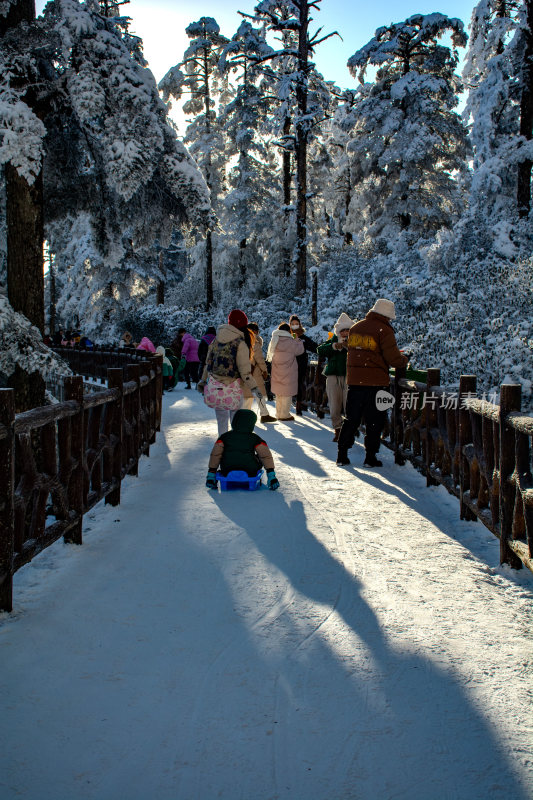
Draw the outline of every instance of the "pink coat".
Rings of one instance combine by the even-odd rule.
[[[156,354],[156,349],[152,342],[147,337],[143,337],[140,343],[137,348],[137,349],[146,351],[152,353]]]
[[[181,357],[185,358],[187,362],[199,362],[198,351],[199,343],[190,333],[184,333],[182,340],[182,344]]]
[[[276,396],[285,397],[291,397],[297,394],[298,390],[298,365],[295,357],[304,352],[304,344],[301,340],[293,338],[288,332],[282,331],[280,336],[275,330],[274,335],[278,334],[279,337],[271,360],[272,367],[271,372],[271,390]]]

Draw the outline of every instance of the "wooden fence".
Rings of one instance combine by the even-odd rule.
[[[147,455],[160,427],[162,402],[162,358],[143,355],[143,360],[120,367],[106,368],[107,388],[84,396],[83,379],[80,375],[65,379],[65,401],[15,415],[13,389],[0,389],[0,610],[12,611],[12,577],[15,572],[45,548],[62,536],[66,541],[81,544],[83,515],[102,499],[113,506],[120,503],[121,482],[126,474],[137,475],[140,455]],[[94,370],[101,367],[96,359]],[[87,364],[85,374],[90,374]]]
[[[396,398],[382,442],[394,451],[396,464],[403,465],[408,460],[426,476],[427,486],[441,484],[459,499],[460,519],[480,521],[500,539],[500,561],[519,569],[523,564],[533,571],[533,417],[521,413],[521,385],[501,385],[500,390],[500,406],[476,397],[476,376],[461,375],[458,392],[453,392],[440,386],[440,369],[428,369],[426,383],[406,380],[404,368],[391,377],[390,391]],[[308,370],[307,383],[307,403],[322,417],[327,409],[327,397],[320,364],[312,364]]]

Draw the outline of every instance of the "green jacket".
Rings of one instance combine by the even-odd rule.
[[[332,345],[338,341],[338,337],[334,334],[328,341],[318,346],[317,351],[320,358],[327,358],[327,363],[322,373],[327,376],[333,375],[346,376],[347,349],[335,350]]]
[[[265,468],[273,468],[272,458],[266,444],[262,438],[253,432],[257,416],[250,410],[242,409],[236,412],[232,422],[232,430],[221,435],[218,440],[212,453],[209,468],[213,469],[219,457],[214,454],[221,450],[220,471],[224,475],[233,470],[243,470],[254,476],[264,463]],[[268,456],[263,460],[260,456],[265,456],[268,451]],[[223,449],[216,446],[222,444]]]

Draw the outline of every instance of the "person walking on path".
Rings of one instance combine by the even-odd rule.
[[[346,406],[347,389],[346,378],[346,369],[347,353],[346,349],[338,349],[333,346],[338,342],[345,343],[349,332],[354,323],[347,314],[343,312],[335,324],[333,336],[325,343],[318,345],[317,352],[320,358],[327,358],[327,363],[323,372],[326,377],[326,390],[332,426],[335,433],[333,441],[338,441],[343,420],[343,416]]]
[[[186,382],[186,389],[191,389],[191,381],[197,383],[199,378],[198,374],[199,368],[199,360],[198,351],[199,343],[189,332],[184,332],[182,339],[182,343],[181,356],[186,362],[183,376]]]
[[[215,337],[208,350],[206,362],[203,374],[197,385],[198,390],[202,392],[210,376],[220,383],[228,386],[238,380],[242,388],[245,384],[257,398],[262,396],[252,375],[252,367],[251,360],[253,353],[253,342],[252,335],[248,329],[248,320],[245,313],[238,309],[233,309],[228,316],[228,323],[219,327]],[[231,411],[225,408],[215,408],[219,436],[229,430],[229,424],[237,409]]]
[[[316,353],[317,349],[317,343],[305,334],[305,331],[298,316],[293,314],[289,319],[290,332],[293,336],[304,344],[304,351],[297,356],[298,372],[298,383],[296,395],[296,415],[301,416],[304,409],[307,410],[305,402],[306,388],[306,381],[308,362],[308,353]]]
[[[347,377],[348,391],[346,407],[346,415],[339,434],[337,465],[344,466],[350,464],[347,451],[354,443],[355,434],[364,416],[366,429],[364,445],[366,453],[364,464],[371,467],[381,467],[382,463],[376,456],[380,446],[381,433],[385,424],[386,412],[380,408],[376,400],[377,392],[390,390],[389,367],[405,367],[408,360],[399,350],[391,323],[395,318],[395,307],[392,301],[379,298],[364,319],[357,322],[350,328],[347,343],[336,343],[335,348],[347,348]]]
[[[180,327],[177,332],[170,346],[175,356],[179,359],[181,359],[182,343],[183,336],[186,332],[186,328]]]
[[[305,349],[304,344],[299,338],[292,337],[290,326],[286,323],[282,323],[272,334],[267,354],[267,360],[271,362],[271,388],[276,398],[276,416],[277,420],[290,421],[295,419],[290,413],[290,408],[293,396],[297,394],[298,388],[298,367],[297,356],[303,354]]]
[[[245,471],[250,478],[256,476],[262,465],[266,471],[268,488],[275,491],[280,485],[275,473],[275,466],[271,451],[264,439],[254,432],[254,427],[257,421],[256,413],[248,409],[241,409],[236,412],[232,422],[232,431],[223,434],[217,439],[210,456],[206,481],[207,488],[217,489],[217,480],[216,473],[218,468],[223,476],[227,476],[233,470]]]
[[[254,341],[252,363],[252,374],[263,397],[258,403],[260,414],[260,420],[263,424],[268,423],[272,423],[277,420],[270,415],[266,403],[266,393],[265,380],[269,378],[268,370],[263,353],[263,340],[259,333],[259,328],[256,322],[248,323],[248,327],[254,336]],[[254,397],[248,387],[244,385],[244,400],[243,404],[244,408],[251,409],[253,404]]]
[[[156,354],[163,357],[162,367],[163,387],[163,391],[170,391],[173,387],[173,366],[166,354],[164,346],[161,345],[156,348]]]

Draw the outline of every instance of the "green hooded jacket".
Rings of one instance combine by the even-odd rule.
[[[347,349],[335,350],[332,345],[338,341],[338,337],[334,334],[328,341],[318,346],[317,352],[321,358],[327,358],[327,363],[322,373],[326,376],[334,375],[341,376],[346,376]]]
[[[232,420],[232,430],[223,434],[218,438],[224,443],[224,449],[220,466],[220,471],[225,474],[232,470],[243,470],[253,477],[262,466],[261,461],[257,455],[255,449],[258,444],[266,444],[261,437],[253,432],[257,417],[255,413],[247,409],[239,409]]]

